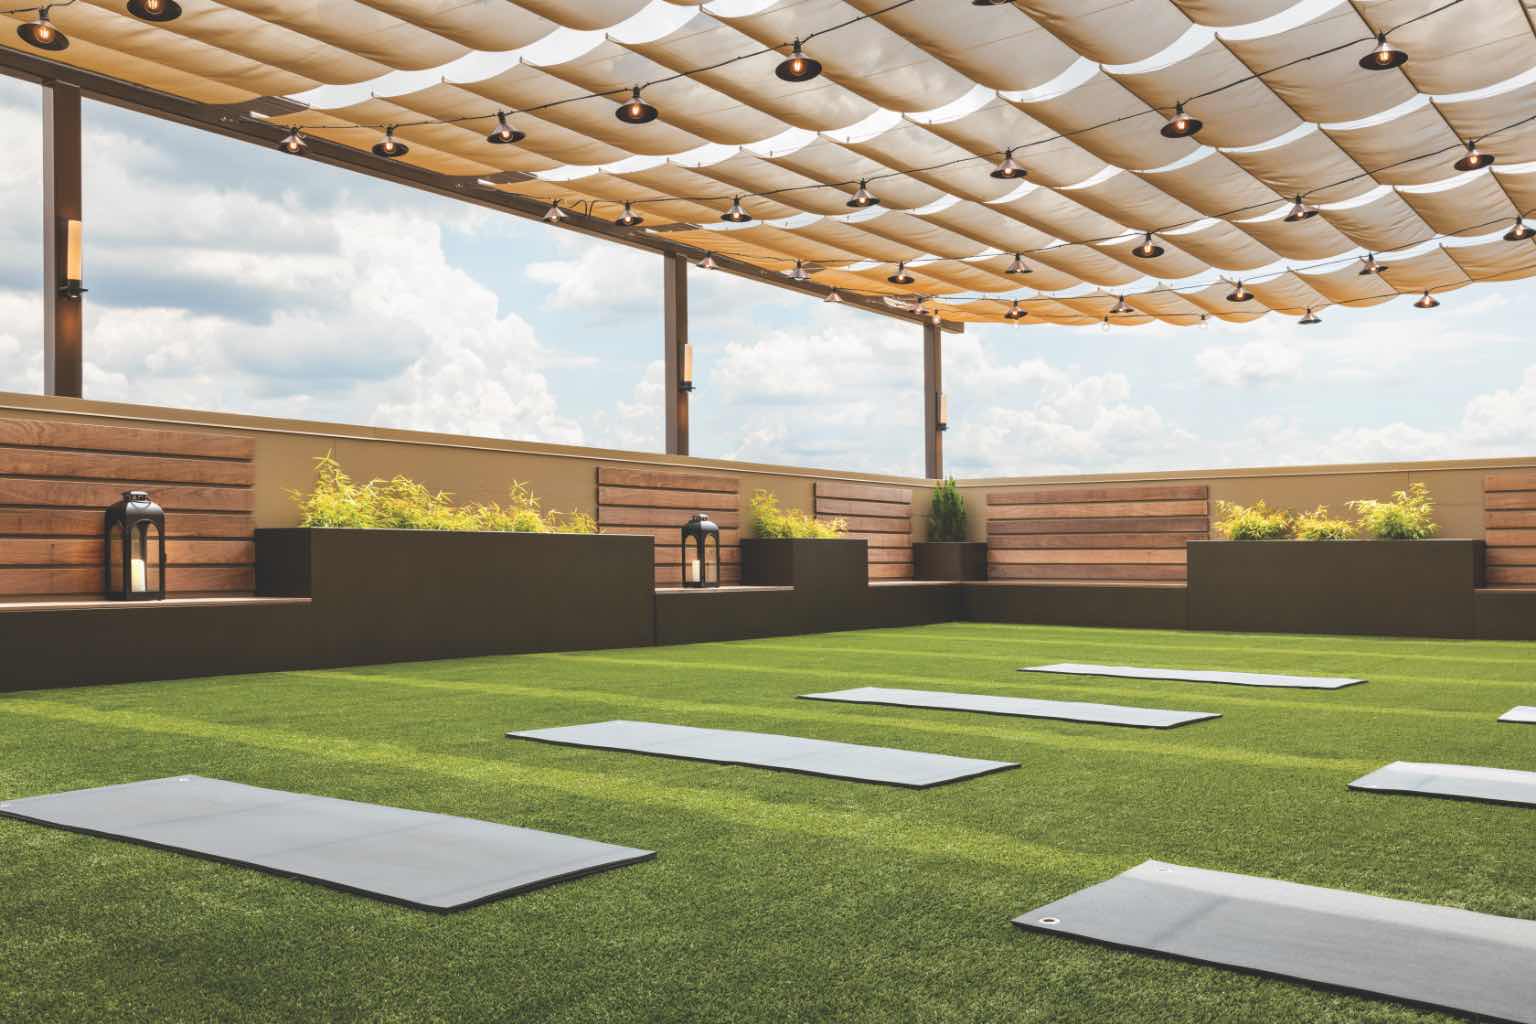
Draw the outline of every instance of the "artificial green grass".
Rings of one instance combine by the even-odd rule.
[[[657,860],[441,916],[186,856],[0,818],[0,1021],[646,1021],[1391,1022],[1452,1020],[1408,1007],[1015,930],[1009,918],[1152,858],[1536,920],[1536,812],[1521,808],[1348,792],[1348,781],[1391,760],[1428,760],[1536,770],[1536,728],[1494,722],[1511,705],[1536,702],[1536,644],[1171,633],[960,624],[684,647],[479,659],[25,693],[0,697],[0,799],[184,773],[529,826],[660,851]],[[765,731],[1022,762],[1021,769],[923,791],[508,740],[503,732],[616,718]],[[946,712],[795,701],[799,692],[883,685],[1217,711],[1224,718],[1165,732]],[[1066,660],[1364,677],[1369,684],[1331,692],[1017,674],[1017,666]]]

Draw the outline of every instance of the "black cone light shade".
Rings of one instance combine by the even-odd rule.
[[[128,0],[127,11],[135,17],[148,22],[167,22],[177,19],[182,13],[182,7],[174,0]]]
[[[389,126],[386,130],[385,138],[371,147],[371,151],[378,156],[391,159],[398,158],[409,152],[409,147],[395,139],[394,132],[394,126]]]
[[[300,154],[306,150],[307,145],[298,129],[294,128],[290,130],[277,147],[282,151],[294,155]]]
[[[1185,112],[1182,103],[1178,103],[1174,114],[1162,128],[1161,133],[1164,137],[1172,139],[1191,137],[1200,131],[1203,127],[1203,122]]]
[[[1416,308],[1425,309],[1430,309],[1438,307],[1441,304],[1426,290],[1421,297],[1413,304]]]
[[[1294,200],[1293,205],[1284,218],[1286,222],[1296,222],[1314,217],[1318,214],[1317,210],[1304,203],[1301,196],[1297,195]]]
[[[631,99],[618,107],[615,112],[615,116],[620,120],[629,124],[645,124],[658,119],[659,113],[657,109],[642,99],[639,85],[633,87]]]
[[[635,227],[644,223],[644,218],[634,213],[632,210],[630,202],[626,201],[623,205],[623,212],[621,216],[615,220],[615,224],[624,227]]]
[[[44,7],[39,10],[37,20],[17,26],[17,35],[24,41],[35,48],[55,52],[67,49],[70,44],[68,37],[54,26],[49,19],[49,7]]]
[[[1156,244],[1151,233],[1146,233],[1143,242],[1139,245],[1132,249],[1132,254],[1138,258],[1149,259],[1158,257],[1164,254],[1165,248]]]
[[[735,197],[727,212],[721,215],[720,220],[731,223],[746,223],[753,220],[752,216],[744,210],[740,204],[740,197]]]
[[[1464,171],[1470,171],[1480,169],[1488,166],[1495,162],[1495,157],[1491,154],[1484,153],[1478,150],[1475,141],[1467,141],[1467,153],[1454,163],[1455,170]]]
[[[1522,217],[1517,217],[1511,229],[1503,235],[1503,239],[1507,241],[1521,241],[1529,239],[1536,234],[1536,230],[1525,224]]]
[[[867,189],[867,180],[861,179],[857,190],[845,205],[850,208],[861,209],[880,205],[880,199]]]
[[[486,141],[493,144],[514,144],[526,138],[525,133],[510,126],[508,122],[506,112],[498,111],[496,115],[499,124],[486,136]]]
[[[794,42],[791,56],[780,63],[775,70],[775,74],[782,80],[792,82],[802,82],[811,80],[819,76],[822,71],[821,63],[804,55],[800,41],[797,37]]]
[[[1012,148],[1005,151],[1004,157],[997,167],[990,172],[990,176],[995,179],[1006,180],[1015,180],[1027,176],[1027,171],[1014,160]]]
[[[1361,68],[1368,70],[1386,70],[1402,66],[1408,59],[1408,53],[1388,42],[1384,34],[1378,34],[1376,47],[1357,62]]]
[[[904,262],[900,262],[895,272],[886,279],[891,283],[901,285],[906,285],[914,283],[915,279],[907,270]]]

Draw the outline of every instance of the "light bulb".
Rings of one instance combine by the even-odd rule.
[[[1427,289],[1421,297],[1413,304],[1416,308],[1425,309],[1431,309],[1439,306],[1440,302],[1433,297]]]
[[[834,304],[840,304],[845,301],[836,287],[832,287],[824,299],[824,302]]]
[[[997,167],[990,172],[990,176],[995,179],[1010,180],[1021,178],[1027,176],[1028,171],[1015,161],[1012,154],[1014,150],[1010,148],[1005,151],[1004,157]]]
[[[717,264],[711,252],[706,252],[704,256],[697,263],[698,268],[702,270],[713,270],[717,269]]]
[[[308,147],[301,133],[297,128],[291,128],[288,133],[279,144],[278,148],[284,152],[296,155],[301,153]]]
[[[152,22],[169,22],[179,17],[183,11],[176,0],[129,0],[127,7],[128,12],[139,19]]]
[[[740,203],[740,196],[733,198],[731,206],[727,212],[721,215],[721,220],[732,223],[745,223],[753,220],[752,216],[743,209]]]
[[[1315,314],[1312,307],[1307,307],[1305,316],[1298,322],[1302,325],[1313,325],[1321,323],[1321,318]]]
[[[1253,296],[1244,286],[1240,280],[1235,283],[1233,291],[1229,293],[1226,297],[1228,301],[1236,303],[1246,302],[1252,300]]]
[[[644,223],[644,218],[632,212],[630,201],[623,202],[623,212],[621,216],[615,220],[615,224],[624,227],[633,227],[638,226]]]
[[[1118,296],[1117,304],[1109,311],[1113,315],[1124,315],[1133,313],[1134,309],[1127,304],[1123,296]]]
[[[409,152],[409,147],[405,144],[398,141],[394,136],[395,126],[387,126],[385,138],[373,146],[371,150],[375,155],[391,159],[398,158]]]
[[[1317,216],[1318,211],[1303,202],[1302,197],[1298,194],[1295,198],[1292,206],[1284,218],[1285,222],[1296,222]]]
[[[1152,234],[1148,231],[1145,235],[1143,242],[1131,251],[1134,256],[1145,259],[1160,257],[1166,251],[1163,247],[1154,243]]]
[[[796,38],[793,44],[792,53],[790,57],[778,64],[775,71],[776,75],[783,80],[791,82],[804,82],[818,77],[822,71],[821,63],[803,55],[800,39]]]
[[[1015,253],[1013,259],[1005,270],[1005,274],[1025,274],[1032,273],[1031,269],[1023,259],[1021,254]]]
[[[791,279],[800,282],[806,282],[810,280],[812,276],[805,270],[802,260],[796,259],[793,269],[787,274]]]
[[[552,201],[550,206],[542,218],[550,224],[557,224],[567,219],[568,215],[559,205],[559,199]]]
[[[1022,319],[1028,315],[1027,311],[1020,306],[1018,299],[1013,300],[1010,309],[1004,313],[1005,319],[1014,320]]]
[[[906,269],[906,264],[899,261],[896,271],[886,279],[891,283],[901,285],[906,285],[914,283],[915,279]]]
[[[1525,224],[1522,217],[1517,216],[1513,226],[1502,238],[1507,241],[1522,241],[1531,238],[1533,234],[1536,234],[1536,230]]]
[[[1363,259],[1361,268],[1358,272],[1358,276],[1365,276],[1378,275],[1391,268],[1388,265],[1380,264],[1376,261],[1373,254],[1369,253]]]
[[[1496,156],[1479,151],[1474,140],[1469,140],[1465,143],[1467,151],[1453,166],[1460,171],[1468,171],[1480,169],[1488,166],[1495,162]]]
[[[499,124],[486,136],[486,141],[493,144],[512,144],[522,140],[527,136],[521,131],[516,129],[509,125],[506,111],[497,111],[496,116]]]
[[[55,52],[67,49],[70,44],[68,37],[48,20],[50,7],[45,6],[39,9],[36,20],[18,26],[17,33],[19,37],[30,45],[40,49]]]

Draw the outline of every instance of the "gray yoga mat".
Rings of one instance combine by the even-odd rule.
[[[657,723],[619,720],[508,733],[508,737],[559,744],[742,766],[767,768],[834,778],[918,788],[924,788],[1018,767],[1017,763],[986,760],[763,733],[691,727]]]
[[[1237,672],[1115,666],[1073,663],[1023,667],[1018,671],[1123,678],[1211,683],[1278,688],[1337,689],[1366,682],[1355,678],[1298,676]]]
[[[525,890],[652,858],[653,852],[472,819],[263,788],[196,776],[179,776],[0,802],[0,813],[18,819],[203,856],[430,910],[457,910]]]
[[[1536,807],[1536,772],[1450,764],[1394,762],[1351,782],[1348,788],[1364,791],[1412,794]]]
[[[1022,915],[1013,923],[1034,931],[1058,933],[1140,951],[1163,954],[1518,1024],[1536,1024],[1536,922],[1268,879],[1148,861],[1120,875]]]
[[[858,687],[839,691],[801,695],[802,699],[972,712],[998,715],[1061,720],[1098,724],[1164,729],[1220,717],[1217,713],[1140,708],[1096,703],[1073,702],[894,688]]]
[[[1527,724],[1536,724],[1536,706],[1517,706],[1499,718],[1499,722]]]

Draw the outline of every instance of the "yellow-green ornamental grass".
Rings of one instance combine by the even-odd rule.
[[[357,485],[330,453],[317,459],[315,487],[308,493],[289,491],[301,511],[301,526],[319,528],[341,528],[597,534],[596,520],[585,512],[544,511],[527,483],[512,481],[507,504],[487,503],[454,504],[450,492],[436,492],[400,474],[388,480],[376,479]]]
[[[847,530],[846,520],[841,518],[818,519],[797,509],[780,510],[777,496],[765,490],[758,489],[752,496],[750,506],[752,520],[757,537],[767,539],[830,539],[842,536]]]
[[[1358,516],[1355,522],[1333,517],[1325,504],[1307,512],[1297,513],[1284,509],[1271,509],[1262,499],[1249,506],[1222,501],[1216,501],[1217,517],[1214,526],[1218,533],[1230,540],[1262,540],[1295,539],[1307,541],[1332,541],[1352,539],[1361,535],[1382,540],[1423,539],[1436,535],[1439,528],[1433,517],[1434,502],[1425,484],[1417,481],[1406,491],[1396,491],[1389,500],[1362,499],[1347,502],[1347,507]]]

